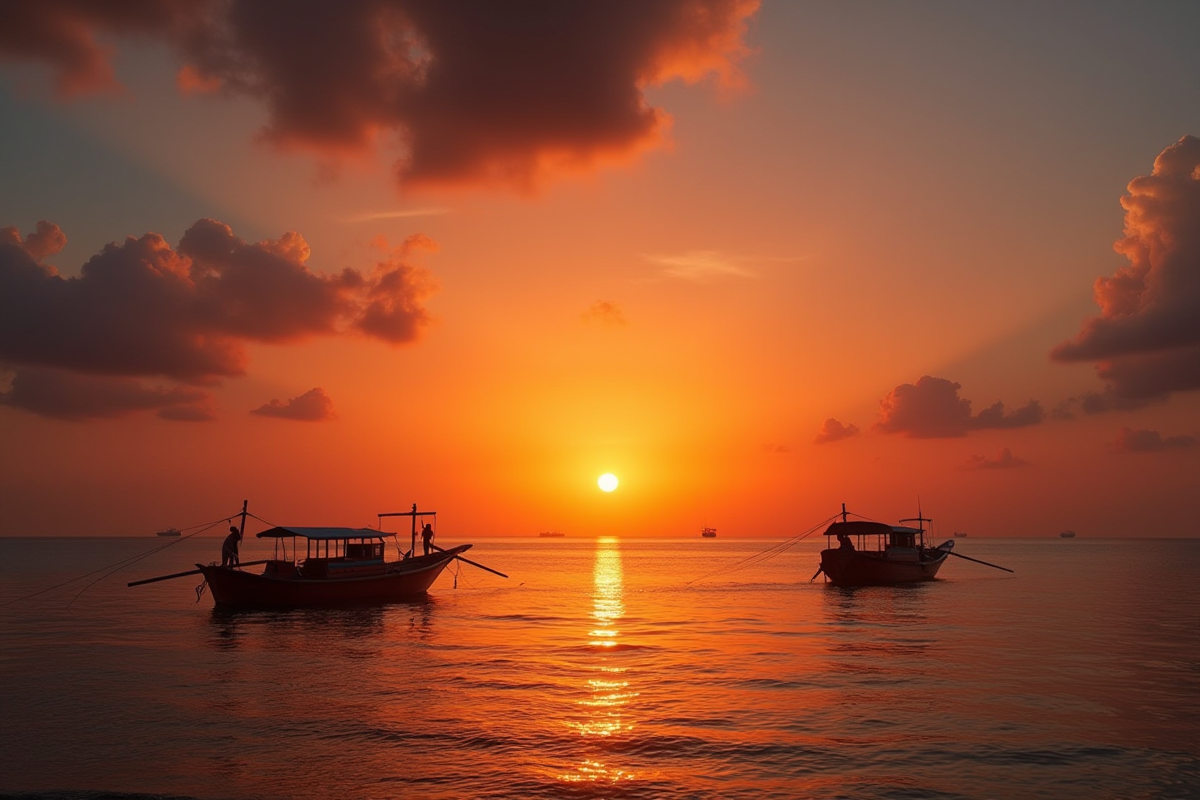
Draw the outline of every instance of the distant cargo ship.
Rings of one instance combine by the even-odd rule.
[[[555,531],[547,531],[545,532],[540,532],[538,535],[543,538],[555,538],[562,537],[565,535],[563,533]]]
[[[702,528],[701,536],[705,538],[715,538],[717,534],[716,529],[711,527]]]
[[[1059,536],[1062,538],[1074,538],[1076,535],[1075,531],[1071,530],[1067,530],[1060,533]]]
[[[156,535],[160,537],[181,537],[181,530],[174,528],[168,528],[168,529],[157,531]]]
[[[965,538],[969,535],[965,532],[956,532],[955,531],[954,536],[958,538]]]

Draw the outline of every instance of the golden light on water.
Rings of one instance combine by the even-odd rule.
[[[589,647],[594,648],[599,663],[592,665],[594,675],[585,682],[590,695],[576,702],[584,711],[579,721],[567,723],[570,727],[584,738],[609,737],[631,731],[634,727],[625,717],[626,706],[639,694],[630,690],[625,668],[608,662],[614,655],[620,639],[620,631],[617,626],[624,615],[623,588],[623,573],[618,539],[610,537],[598,539],[593,572],[593,584],[591,620],[587,634]],[[565,782],[616,782],[634,779],[634,774],[591,758],[583,761],[574,772],[559,776]]]
[[[617,489],[619,484],[619,479],[613,473],[604,473],[597,479],[597,484],[600,489],[605,492],[611,492]]]

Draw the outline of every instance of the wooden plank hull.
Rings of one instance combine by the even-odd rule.
[[[892,585],[933,580],[949,553],[939,549],[924,549],[917,558],[901,560],[888,558],[884,552],[867,552],[844,548],[834,548],[821,551],[821,569],[833,584],[847,586],[867,586]]]
[[[303,608],[385,604],[421,598],[445,568],[458,554],[468,549],[471,545],[463,545],[433,554],[390,563],[379,574],[344,577],[280,577],[214,565],[197,565],[207,581],[217,607],[224,608]]]

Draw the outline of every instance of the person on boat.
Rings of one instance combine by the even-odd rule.
[[[849,535],[845,533],[838,533],[837,538],[840,544],[840,549],[853,550],[854,546],[850,539]]]
[[[428,555],[431,551],[434,534],[432,527],[430,523],[425,523],[421,533],[424,555]]]
[[[242,537],[241,533],[236,526],[231,526],[229,535],[225,539],[222,546],[222,567],[239,565],[240,562],[238,550],[240,541]]]

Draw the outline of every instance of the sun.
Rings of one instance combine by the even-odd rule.
[[[605,492],[611,492],[617,489],[619,482],[618,478],[613,473],[606,473],[598,477],[597,484],[600,489]]]

